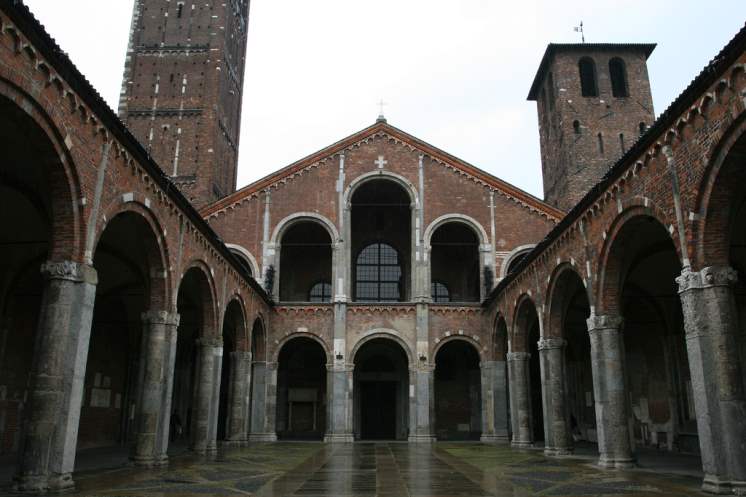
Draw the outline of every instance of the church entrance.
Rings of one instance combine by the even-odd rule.
[[[406,355],[401,346],[392,340],[381,338],[376,338],[363,345],[355,356],[354,385],[353,399],[354,403],[354,418],[355,438],[361,440],[406,440],[408,433],[408,363]]]

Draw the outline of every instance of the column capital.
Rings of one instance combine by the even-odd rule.
[[[239,351],[238,350],[230,352],[230,356],[237,359],[248,361],[250,362],[252,358],[252,353],[249,351]]]
[[[266,369],[269,370],[277,370],[278,368],[278,362],[274,362],[268,361],[266,363]]]
[[[538,341],[538,350],[562,349],[567,345],[567,341],[565,339],[557,337],[548,337],[542,338]]]
[[[75,282],[83,282],[95,285],[98,283],[97,272],[92,266],[72,261],[46,261],[41,266],[40,270],[43,276],[49,280],[65,280]]]
[[[196,340],[197,345],[207,348],[209,347],[216,348],[223,348],[223,341],[222,337],[201,337]]]
[[[699,271],[692,271],[685,269],[676,280],[679,286],[679,293],[683,293],[691,290],[715,287],[729,287],[736,283],[737,279],[737,271],[729,266],[711,266],[706,267]]]
[[[180,319],[180,315],[177,313],[170,313],[167,311],[151,310],[142,313],[141,316],[142,321],[147,324],[161,324],[178,326]]]
[[[616,315],[592,315],[586,320],[587,324],[588,332],[591,333],[596,331],[611,330],[621,331],[621,327],[623,322],[623,317]]]
[[[354,372],[354,364],[342,363],[327,363],[326,366],[327,371],[332,372]]]
[[[509,352],[507,355],[507,362],[524,361],[528,361],[530,358],[530,353],[526,352]]]

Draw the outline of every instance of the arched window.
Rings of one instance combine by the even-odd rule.
[[[331,298],[332,287],[329,282],[323,281],[324,282],[319,282],[313,285],[309,293],[309,302],[319,303],[330,302]]]
[[[578,63],[581,86],[581,93],[583,97],[598,97],[598,89],[596,67],[594,61],[588,57],[582,57]]]
[[[309,291],[317,281],[332,281],[332,254],[331,237],[322,224],[312,220],[301,220],[286,229],[280,240],[279,289],[279,300],[285,302],[303,302],[310,296]]]
[[[399,260],[399,254],[392,246],[381,242],[376,242],[365,247],[359,254],[356,261],[356,300],[362,302],[396,302],[402,300],[402,267]]]
[[[578,120],[574,120],[573,123],[573,127],[575,135],[576,134],[580,134],[580,124]]]
[[[450,294],[448,289],[445,284],[434,280],[431,284],[431,295],[433,303],[445,303],[450,302]]]
[[[459,222],[448,222],[438,227],[433,233],[430,242],[432,248],[430,257],[432,281],[441,283],[448,290],[448,302],[475,302],[480,300],[480,279],[479,240],[478,236],[470,226]]]
[[[230,249],[231,252],[236,258],[242,267],[247,271],[250,276],[254,277],[254,276],[251,264],[244,254],[234,249]]]
[[[612,93],[613,97],[618,98],[629,97],[628,91],[627,78],[625,65],[623,60],[617,57],[613,57],[609,62],[609,71],[612,89]]]

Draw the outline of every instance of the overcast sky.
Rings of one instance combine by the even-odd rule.
[[[659,44],[649,61],[656,116],[660,114],[746,21],[746,0],[609,0],[579,1],[523,0],[517,1],[481,0],[251,0],[238,181],[239,188],[375,122],[380,98],[387,102],[385,112],[388,122],[536,195],[542,196],[539,144],[535,104],[525,99],[547,42],[579,42],[573,27],[583,20],[588,42],[655,42]],[[113,108],[117,108],[133,0],[25,0],[34,13]]]

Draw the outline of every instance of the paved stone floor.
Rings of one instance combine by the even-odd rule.
[[[314,443],[254,444],[247,448],[226,450],[209,459],[186,456],[173,457],[170,468],[149,471],[130,468],[79,472],[76,476],[78,495],[89,497],[266,496],[396,497],[403,496],[432,497],[531,496],[672,496],[681,497],[699,495],[699,479],[681,476],[668,476],[648,471],[601,471],[584,459],[571,458],[555,459],[546,458],[538,451],[515,451],[505,446],[439,443],[432,446],[401,443],[362,443],[343,445],[326,445]]]

